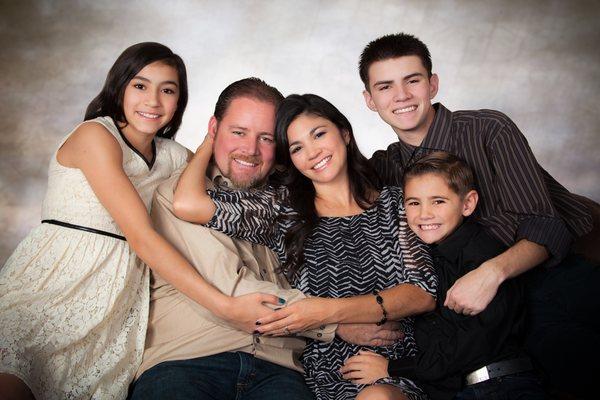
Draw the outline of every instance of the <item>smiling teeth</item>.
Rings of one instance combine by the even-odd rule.
[[[142,115],[144,117],[148,118],[155,119],[160,117],[160,115],[156,114],[145,113],[143,112],[138,112],[138,114]]]
[[[405,108],[394,110],[393,113],[396,114],[400,114],[408,112],[415,111],[417,108],[417,106],[410,106]]]
[[[320,169],[325,166],[325,165],[331,158],[331,156],[328,156],[322,160],[314,166],[313,165],[313,169]]]
[[[235,159],[233,160],[240,164],[244,166],[253,167],[257,166],[255,165],[257,164],[252,163],[237,159]]]
[[[439,228],[440,226],[440,224],[429,224],[425,225],[420,225],[420,229],[423,230],[434,230]]]

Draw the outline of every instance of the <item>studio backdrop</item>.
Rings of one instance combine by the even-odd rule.
[[[357,66],[359,54],[368,41],[387,33],[410,32],[426,42],[432,54],[433,68],[440,78],[440,89],[436,99],[452,110],[488,108],[503,111],[521,128],[541,165],[570,190],[600,201],[598,173],[600,166],[600,1],[480,1],[374,0],[184,1],[0,0],[0,116],[0,267],[27,232],[39,223],[41,204],[46,188],[48,163],[60,139],[82,121],[86,106],[100,90],[111,64],[128,45],[144,41],[159,41],[183,57],[188,69],[190,99],[177,140],[194,151],[204,136],[218,93],[231,82],[254,75],[279,88],[283,94],[316,93],[331,101],[351,120],[362,151],[368,156],[397,139],[392,130],[365,106]]]

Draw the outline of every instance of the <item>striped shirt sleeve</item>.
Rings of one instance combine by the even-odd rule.
[[[550,264],[558,263],[568,252],[573,238],[566,225],[555,210],[541,170],[524,136],[509,118],[505,117],[500,128],[490,144],[491,163],[497,179],[495,183],[500,194],[499,199],[505,212],[516,218],[518,225],[515,237],[515,242],[524,239],[545,246],[551,255]]]

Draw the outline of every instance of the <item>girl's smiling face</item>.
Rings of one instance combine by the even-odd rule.
[[[177,71],[174,67],[158,61],[147,65],[136,74],[127,85],[124,93],[123,104],[123,111],[128,124],[122,128],[124,132],[139,135],[155,135],[157,131],[169,123],[177,109],[177,105],[179,97],[179,83]]]

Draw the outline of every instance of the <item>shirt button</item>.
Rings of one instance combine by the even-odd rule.
[[[317,333],[317,337],[322,337],[322,333]]]
[[[256,337],[258,338],[255,338],[255,342],[258,343],[260,343],[260,338]]]
[[[324,330],[325,329],[325,325],[321,325],[319,328],[320,330]]]

